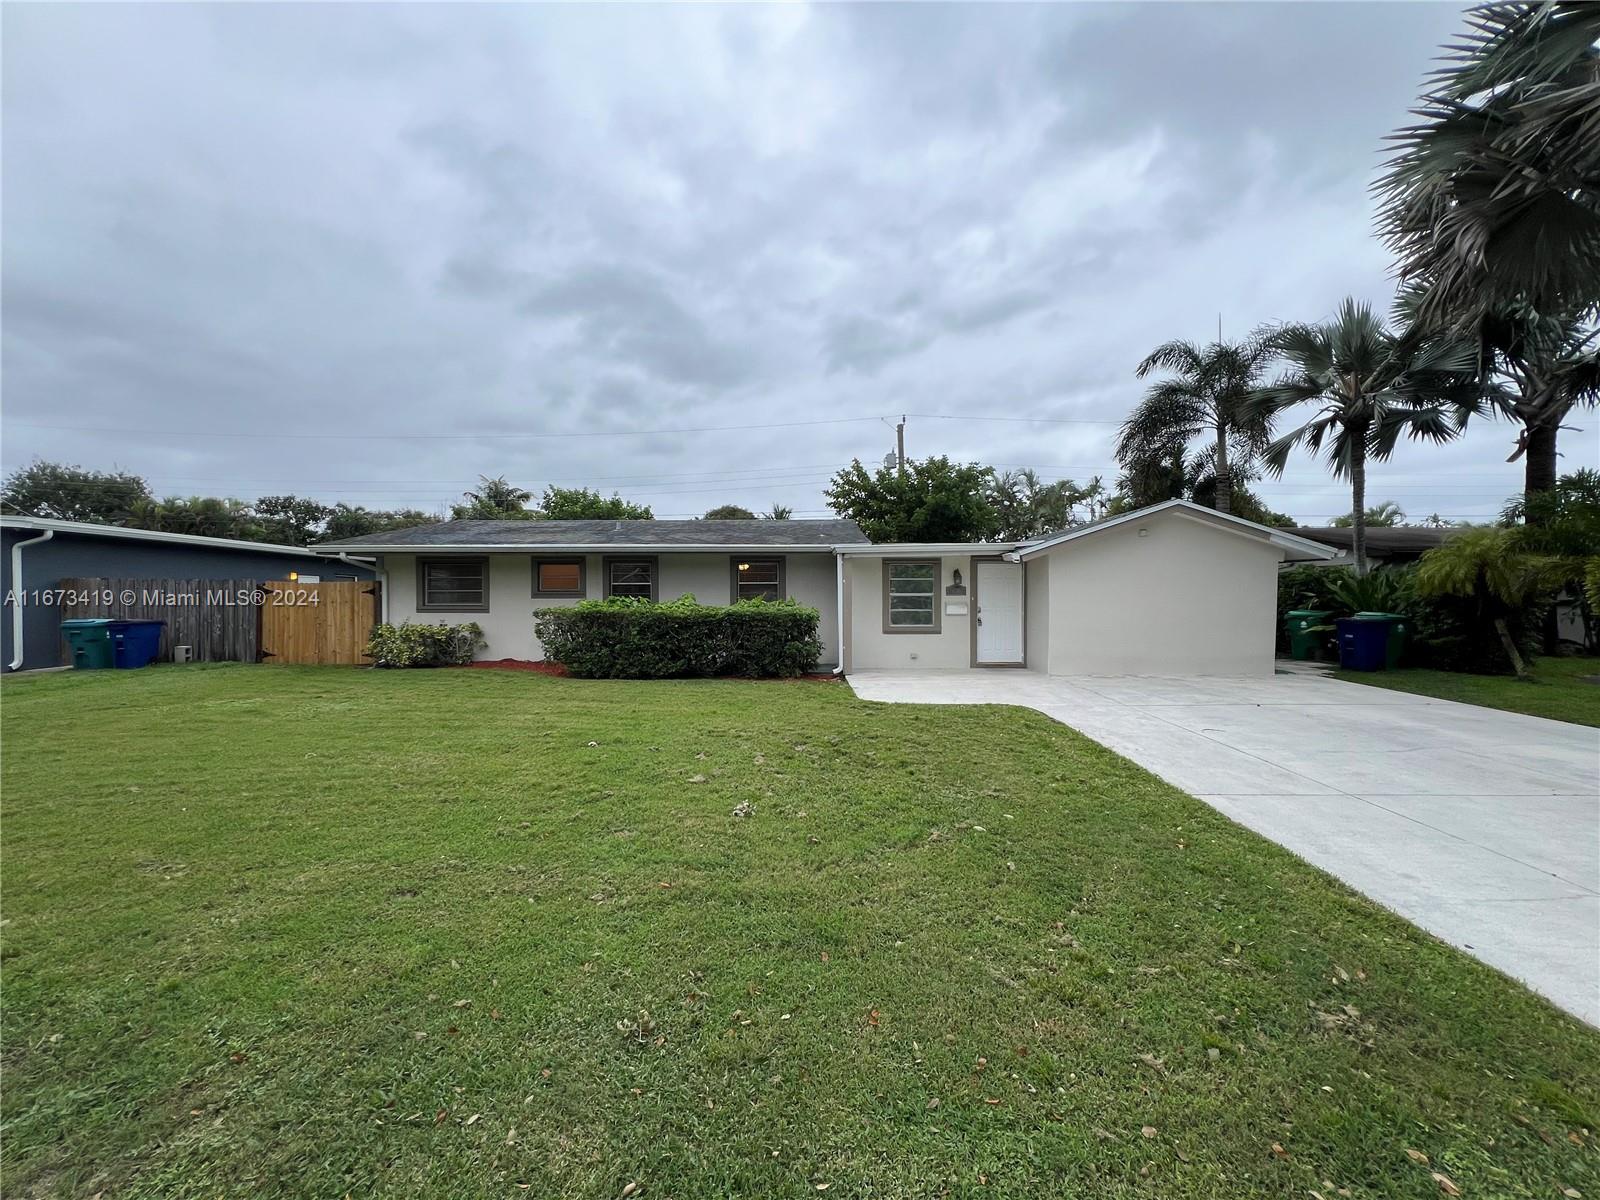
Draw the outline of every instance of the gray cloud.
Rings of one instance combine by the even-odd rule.
[[[893,439],[878,417],[901,411],[1071,418],[1072,424],[912,420],[910,450],[1110,480],[1114,427],[1141,391],[1131,368],[1157,341],[1241,333],[1261,320],[1323,317],[1346,292],[1385,304],[1391,288],[1366,189],[1380,150],[1460,14],[1438,5],[1186,5],[725,7],[9,6],[4,15],[3,459],[9,469],[34,455],[139,470],[161,491],[257,494],[292,490],[359,503],[439,507],[484,471],[528,484],[588,482],[687,515],[724,501],[820,512],[822,481],[852,455],[876,462]],[[1446,450],[1403,450],[1369,485],[1412,511],[1487,516],[1519,484],[1506,426],[1484,423]],[[1303,459],[1266,496],[1309,520],[1341,510],[1341,489]],[[1572,434],[1566,463],[1594,463],[1594,439]],[[765,424],[780,428],[642,436],[628,432]],[[315,435],[406,434],[408,441]]]

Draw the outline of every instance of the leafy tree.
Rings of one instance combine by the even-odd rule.
[[[480,484],[477,490],[464,492],[464,502],[450,506],[452,519],[525,520],[536,519],[536,514],[525,507],[532,496],[530,492],[509,483],[504,476],[494,477],[480,476]]]
[[[762,518],[774,520],[791,520],[793,509],[788,506],[775,503],[767,513],[761,514]]]
[[[142,477],[130,473],[92,471],[73,465],[35,460],[29,466],[15,470],[5,478],[0,494],[0,511],[43,518],[101,524],[124,524],[137,503],[150,501],[151,493]]]
[[[271,541],[264,526],[257,520],[250,505],[238,499],[194,496],[140,501],[135,506],[126,524],[131,527],[202,536],[254,541]]]
[[[316,539],[319,528],[331,512],[327,507],[315,501],[291,495],[260,497],[254,506],[254,512],[263,531],[264,540],[278,544],[305,545]]]
[[[1395,501],[1386,501],[1379,505],[1367,508],[1364,515],[1364,522],[1367,528],[1390,528],[1404,525],[1406,515],[1402,508]],[[1343,528],[1351,527],[1355,521],[1350,513],[1333,518],[1329,523],[1330,527]]]
[[[652,520],[654,514],[649,506],[628,502],[615,493],[609,498],[602,497],[597,491],[585,488],[566,488],[547,486],[534,517],[555,520],[604,520]]]
[[[1045,484],[1032,469],[1021,469],[994,474],[986,491],[988,501],[995,512],[998,523],[997,536],[1007,541],[1020,541],[1081,524],[1085,519],[1078,508],[1093,495],[1068,479]]]
[[[1231,509],[1232,515],[1264,525],[1281,528],[1295,528],[1299,523],[1292,515],[1271,509],[1253,492],[1245,486],[1236,475],[1232,493]],[[1204,476],[1195,482],[1188,499],[1195,503],[1215,508],[1207,491],[1215,484],[1215,476]]]
[[[987,497],[993,469],[975,464],[956,464],[942,456],[919,460],[908,460],[903,471],[886,466],[869,473],[857,459],[836,474],[824,493],[836,514],[854,520],[872,542],[962,542],[986,540],[999,532],[999,520]]]
[[[753,519],[757,516],[751,510],[735,504],[725,504],[713,508],[707,511],[702,519],[711,520]]]
[[[328,511],[323,536],[324,540],[338,540],[430,523],[437,518],[419,510],[409,509],[391,510],[370,510],[360,506],[351,506],[341,502]]]
[[[1470,414],[1481,409],[1481,390],[1474,380],[1474,348],[1465,340],[1425,335],[1415,325],[1394,333],[1367,306],[1347,298],[1332,321],[1316,326],[1292,325],[1277,332],[1271,343],[1291,369],[1274,385],[1255,392],[1249,407],[1273,415],[1309,402],[1318,407],[1308,422],[1270,444],[1262,457],[1263,467],[1275,476],[1281,475],[1291,451],[1302,444],[1314,455],[1327,446],[1327,462],[1336,477],[1351,481],[1354,566],[1358,574],[1367,573],[1365,503],[1367,462],[1389,459],[1402,434],[1439,443],[1458,436]]]
[[[1247,408],[1247,401],[1260,382],[1275,353],[1267,337],[1255,337],[1239,343],[1215,342],[1203,347],[1187,341],[1172,341],[1159,346],[1135,370],[1140,379],[1158,370],[1172,373],[1154,383],[1124,423],[1115,453],[1124,469],[1137,464],[1168,462],[1174,452],[1181,456],[1196,438],[1206,437],[1210,472],[1215,476],[1214,505],[1220,512],[1230,512],[1234,462],[1248,469],[1270,441],[1271,411]]]
[[[1600,5],[1563,0],[1559,2],[1488,4],[1469,10],[1469,29],[1446,49],[1446,63],[1413,113],[1420,121],[1392,135],[1397,148],[1376,188],[1382,199],[1380,225],[1386,241],[1398,256],[1400,277],[1425,289],[1424,316],[1431,322],[1466,322],[1499,305],[1526,301],[1542,312],[1593,313],[1600,304],[1600,82]]]

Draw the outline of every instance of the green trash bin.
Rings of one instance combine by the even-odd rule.
[[[1309,632],[1312,628],[1323,625],[1331,614],[1327,611],[1311,610],[1293,610],[1285,613],[1285,625],[1290,647],[1291,658],[1301,661],[1315,659],[1326,640],[1326,634]]]
[[[1397,668],[1404,651],[1408,635],[1408,619],[1402,614],[1386,612],[1357,612],[1353,619],[1367,621],[1385,621],[1389,625],[1386,644],[1385,661],[1385,670],[1393,670]]]
[[[114,665],[114,650],[110,627],[114,622],[110,619],[72,619],[62,621],[61,628],[68,642],[72,660],[72,666],[77,669],[111,669]]]

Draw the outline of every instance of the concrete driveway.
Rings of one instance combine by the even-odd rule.
[[[1600,1025],[1600,730],[1299,674],[1253,679],[1046,676],[1029,671],[854,672],[848,680],[863,699],[909,703],[997,703],[1031,707],[1084,733],[1300,856],[1442,939],[1511,975],[1592,1024]]]

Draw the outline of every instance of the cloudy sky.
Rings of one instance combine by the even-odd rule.
[[[874,463],[893,445],[892,417],[909,412],[908,450],[1111,483],[1115,426],[1141,393],[1132,366],[1161,340],[1235,335],[1266,319],[1322,319],[1346,293],[1386,306],[1392,292],[1367,193],[1383,135],[1401,121],[1436,48],[1461,22],[1454,5],[1192,4],[1028,7],[568,7],[13,5],[4,6],[3,466],[38,457],[141,472],[159,494],[311,494],[328,501],[439,509],[481,474],[619,490],[665,516],[696,515],[723,501],[825,516],[821,487],[853,455]],[[1422,516],[1486,517],[1521,484],[1508,426],[1483,423],[1454,447],[1409,449],[1375,471],[1369,495]],[[1273,506],[1318,524],[1349,505],[1318,464],[1302,457],[1262,492]],[[1566,467],[1596,463],[1593,430],[1565,435]]]

